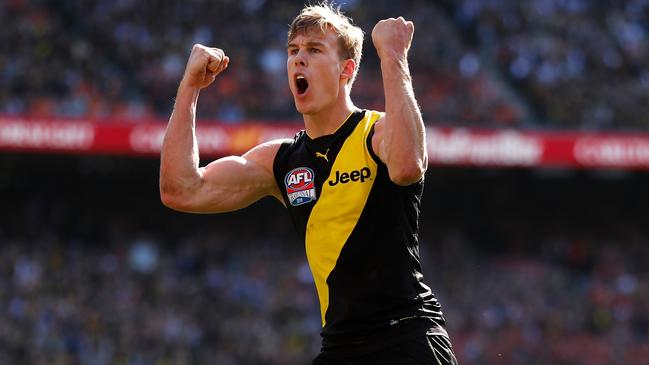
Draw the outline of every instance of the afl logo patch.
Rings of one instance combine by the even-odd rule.
[[[305,167],[299,167],[290,171],[285,178],[285,183],[288,200],[292,206],[298,206],[316,200],[315,177],[312,169]]]

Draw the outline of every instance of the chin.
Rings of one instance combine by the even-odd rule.
[[[296,102],[295,104],[295,108],[298,113],[303,114],[305,113],[305,109],[304,106],[302,106]]]
[[[305,104],[307,103],[301,103],[297,101],[295,101],[295,107],[297,111],[301,114],[312,114],[313,112],[313,108],[306,105]]]
[[[312,115],[317,114],[318,110],[317,110],[314,108],[307,108],[303,106],[303,107],[299,108],[301,107],[296,108],[299,113],[303,115]]]

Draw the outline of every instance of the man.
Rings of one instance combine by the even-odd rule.
[[[306,6],[292,23],[289,30],[287,68],[289,84],[297,110],[303,115],[305,129],[292,140],[279,140],[261,144],[239,157],[224,157],[200,168],[194,125],[196,106],[200,89],[209,86],[228,65],[230,59],[219,49],[195,45],[189,58],[163,144],[160,183],[162,203],[176,210],[201,213],[225,212],[243,208],[265,196],[272,195],[286,206],[298,231],[305,240],[307,256],[315,281],[321,307],[323,348],[312,364],[456,364],[439,304],[427,286],[422,283],[417,236],[419,207],[427,161],[423,122],[413,93],[407,59],[415,25],[403,18],[382,20],[372,30],[372,39],[380,58],[385,95],[386,113],[356,109],[350,98],[350,91],[360,64],[363,34],[349,19],[328,5]]]

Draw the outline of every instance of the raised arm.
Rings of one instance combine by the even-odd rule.
[[[166,131],[162,148],[160,174],[160,193],[162,202],[168,207],[181,211],[199,213],[212,213],[230,211],[242,208],[267,195],[272,195],[281,200],[280,194],[274,179],[272,169],[273,160],[282,141],[270,142],[257,146],[242,156],[232,156],[219,159],[204,167],[199,167],[199,155],[195,132],[195,115],[200,89],[207,87],[215,80],[216,76],[228,66],[229,58],[219,49],[195,45],[190,55],[183,78],[178,89],[175,105]]]
[[[427,156],[425,140],[425,130],[421,114],[415,98],[407,58],[414,31],[414,24],[401,18],[381,20],[372,30],[372,39],[380,59],[385,98],[386,114],[376,123],[375,132],[372,142],[372,147],[379,157],[387,166],[390,177],[393,182],[400,185],[408,185],[419,181],[425,173],[427,166]]]

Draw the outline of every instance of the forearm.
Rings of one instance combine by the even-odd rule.
[[[391,175],[400,176],[406,175],[406,180],[418,179],[425,170],[427,163],[427,159],[425,143],[425,130],[420,111],[415,98],[408,66],[405,55],[390,55],[381,57],[381,66],[384,88],[386,113],[384,121],[384,135],[381,148],[382,155]]]
[[[178,89],[174,108],[167,127],[162,146],[160,174],[160,190],[163,198],[183,195],[200,185],[201,181],[201,172],[199,168],[199,155],[195,132],[195,122],[196,106],[198,99],[199,89],[186,86],[182,81]]]

